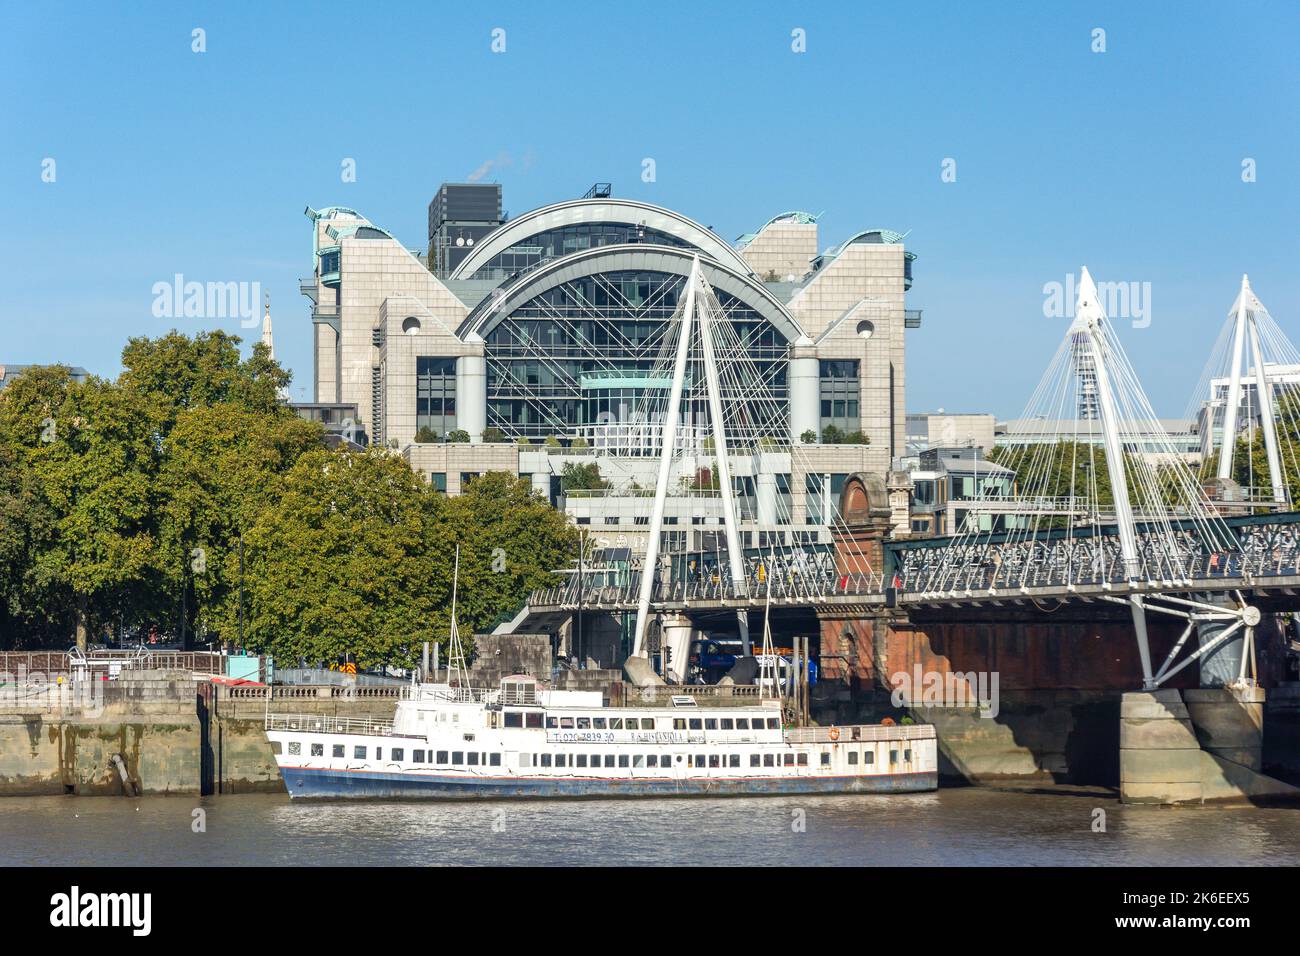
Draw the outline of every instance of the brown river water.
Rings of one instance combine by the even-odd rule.
[[[281,796],[106,798],[46,797],[0,799],[0,865],[260,865],[780,865],[1078,865],[1087,866],[1287,864],[1300,859],[1300,808],[1153,808],[1121,806],[1110,793],[1062,789],[1031,790],[956,788],[926,794],[761,798],[450,803],[293,803]],[[1105,832],[1093,831],[1098,808],[1105,812]]]

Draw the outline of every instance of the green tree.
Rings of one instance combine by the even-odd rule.
[[[447,436],[447,441],[451,443],[467,443],[471,440],[468,432],[462,429],[456,429],[449,432]]]
[[[817,442],[817,433],[810,429],[804,431],[800,436],[801,443],[806,444],[812,444]]]
[[[561,477],[561,488],[566,492],[574,490],[600,490],[609,488],[609,482],[602,477],[598,463],[594,462],[586,463],[566,462],[563,467]]]
[[[483,442],[488,443],[505,443],[507,439],[503,431],[495,427],[488,427],[483,430],[482,437]]]
[[[59,607],[69,605],[77,645],[84,647],[92,631],[119,618],[156,612],[156,596],[150,586],[151,557],[156,545],[153,523],[159,455],[154,424],[148,408],[133,395],[97,377],[81,383],[68,381],[66,368],[55,367],[20,377],[6,389],[0,428],[19,466],[37,483],[48,534],[37,546],[26,579],[38,584],[50,606],[47,616],[60,617]]]
[[[436,639],[435,611],[450,602],[450,574],[445,553],[455,543],[448,524],[435,522],[439,500],[401,458],[373,449],[360,452],[322,449],[304,454],[286,474],[275,506],[263,509],[245,535],[245,646],[290,662],[328,663],[350,652],[360,667],[415,663],[421,641]],[[225,578],[233,581],[237,573],[237,554],[226,561]],[[233,602],[225,602],[226,631],[233,631]]]
[[[283,477],[302,456],[322,446],[322,426],[291,415],[267,414],[239,404],[225,403],[182,411],[164,445],[164,461],[157,482],[160,497],[158,571],[171,597],[187,588],[190,631],[218,629],[222,621],[236,620],[238,537],[279,501]]]
[[[844,436],[843,432],[836,426],[831,424],[822,429],[822,444],[838,444],[842,443]]]
[[[517,611],[531,591],[557,583],[556,569],[570,565],[577,551],[577,531],[566,518],[533,490],[529,481],[504,472],[488,472],[477,478],[461,496],[442,499],[438,523],[441,543],[437,549],[440,574],[452,574],[447,559],[454,555],[454,541],[461,545],[459,624],[463,633],[480,632]],[[436,617],[439,634],[445,634],[450,620],[448,607],[443,606]]]
[[[429,444],[438,442],[439,438],[438,434],[435,430],[428,426],[421,426],[417,431],[414,438],[415,443],[422,444]]]
[[[289,385],[290,375],[271,360],[265,346],[257,342],[249,359],[241,359],[239,348],[240,339],[221,331],[200,332],[190,338],[174,330],[158,338],[131,338],[122,353],[123,370],[117,384],[147,398],[157,419],[160,433],[165,434],[184,409],[230,402],[269,414],[283,410],[278,395]]]

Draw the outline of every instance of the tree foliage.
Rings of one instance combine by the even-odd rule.
[[[461,546],[459,621],[466,635],[515,611],[531,589],[550,584],[573,552],[576,531],[520,478],[496,473],[483,474],[455,499],[433,492],[400,457],[380,449],[361,452],[323,448],[321,426],[301,419],[278,398],[289,379],[260,344],[241,359],[238,338],[217,331],[188,336],[173,332],[155,339],[131,339],[123,353],[123,371],[116,380],[72,381],[67,367],[33,367],[0,392],[0,646],[58,646],[139,627],[201,635],[204,640],[236,641],[243,607],[245,646],[289,659],[325,663],[349,653],[361,666],[414,662],[423,640],[444,639],[449,628],[455,548]]]

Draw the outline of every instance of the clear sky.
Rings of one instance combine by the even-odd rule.
[[[462,181],[489,161],[511,214],[582,193],[594,181],[612,181],[616,194],[673,207],[733,239],[786,209],[820,211],[823,249],[865,227],[894,228],[918,256],[909,307],[925,309],[924,327],[908,334],[907,407],[1018,414],[1063,334],[1067,319],[1044,317],[1044,287],[1087,264],[1096,279],[1150,284],[1149,325],[1119,321],[1120,335],[1160,414],[1181,415],[1244,272],[1293,341],[1300,340],[1300,3],[671,3],[316,3],[4,5],[0,48],[0,363],[63,362],[113,376],[126,337],[219,325],[238,332],[239,321],[154,318],[154,284],[179,273],[196,282],[258,282],[271,294],[278,357],[294,371],[293,398],[307,398],[311,386],[310,317],[296,280],[310,273],[311,237],[303,206],[351,205],[414,249],[427,245],[426,206],[441,181]],[[192,52],[193,29],[206,30],[206,53]],[[491,51],[493,28],[505,29],[506,52]],[[356,182],[341,182],[341,163],[355,159]],[[641,181],[643,159],[655,160],[656,182]],[[956,160],[956,182],[942,181],[944,160]],[[805,30],[806,52],[793,52],[793,30]],[[1093,52],[1095,28],[1105,29],[1105,53]],[[1255,182],[1242,182],[1245,159],[1254,160]]]

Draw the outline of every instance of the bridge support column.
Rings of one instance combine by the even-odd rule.
[[[694,629],[689,617],[679,614],[666,614],[660,616],[661,652],[666,662],[664,666],[664,677],[671,683],[680,683],[688,665],[690,646]]]
[[[1120,722],[1120,801],[1131,804],[1196,804],[1210,802],[1299,801],[1300,789],[1261,773],[1264,691],[1257,687],[1176,690],[1170,689],[1123,694]]]

